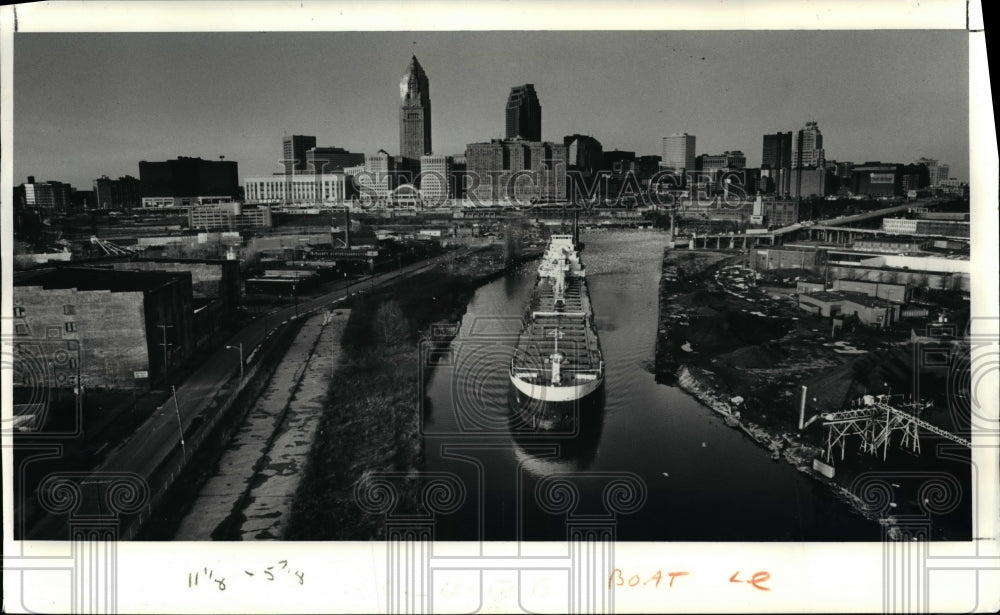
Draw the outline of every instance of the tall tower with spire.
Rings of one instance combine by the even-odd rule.
[[[403,158],[418,161],[422,155],[432,154],[431,129],[431,104],[428,78],[414,54],[400,82],[401,105],[400,110],[400,154]]]

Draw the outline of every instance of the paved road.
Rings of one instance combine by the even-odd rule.
[[[238,350],[224,347],[243,345],[244,358],[249,363],[254,359],[258,347],[267,340],[278,326],[315,311],[330,308],[347,298],[384,285],[400,277],[413,275],[471,251],[472,247],[463,248],[389,272],[352,280],[349,285],[340,282],[331,290],[315,297],[300,298],[298,304],[275,310],[260,318],[235,334],[213,354],[188,378],[176,386],[176,400],[168,399],[134,434],[108,453],[104,460],[91,471],[96,474],[107,472],[132,472],[150,480],[157,468],[180,448],[180,422],[184,430],[208,406],[216,392],[238,373],[240,358]],[[65,515],[48,515],[34,524],[27,534],[30,539],[67,539]],[[85,503],[99,500],[99,495],[85,496]],[[93,484],[100,478],[96,477],[82,482]],[[159,485],[150,485],[150,494],[154,493]]]

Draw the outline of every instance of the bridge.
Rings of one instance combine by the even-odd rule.
[[[851,215],[813,221],[798,222],[779,228],[757,233],[735,234],[711,234],[690,236],[689,248],[693,249],[702,248],[706,249],[747,248],[762,245],[774,246],[779,245],[790,239],[815,239],[847,244],[858,235],[872,236],[877,235],[894,235],[881,229],[866,229],[846,226],[879,219],[917,207],[927,207],[928,201],[914,201],[908,203]]]

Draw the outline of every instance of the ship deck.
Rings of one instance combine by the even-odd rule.
[[[591,322],[592,311],[584,277],[567,278],[564,294],[565,305],[559,309],[555,307],[553,286],[550,280],[542,279],[535,288],[519,341],[513,368],[524,370],[539,370],[548,369],[550,355],[555,351],[557,344],[552,332],[559,330],[558,349],[565,357],[560,370],[565,373],[599,370],[602,359],[598,339]]]

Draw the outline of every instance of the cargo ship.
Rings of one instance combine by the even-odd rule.
[[[586,278],[586,270],[579,257],[576,233],[552,236],[538,268],[537,280],[522,322],[522,327],[510,366],[511,393],[518,408],[535,427],[543,430],[573,428],[580,412],[587,412],[591,402],[603,397],[605,367],[594,320]]]

